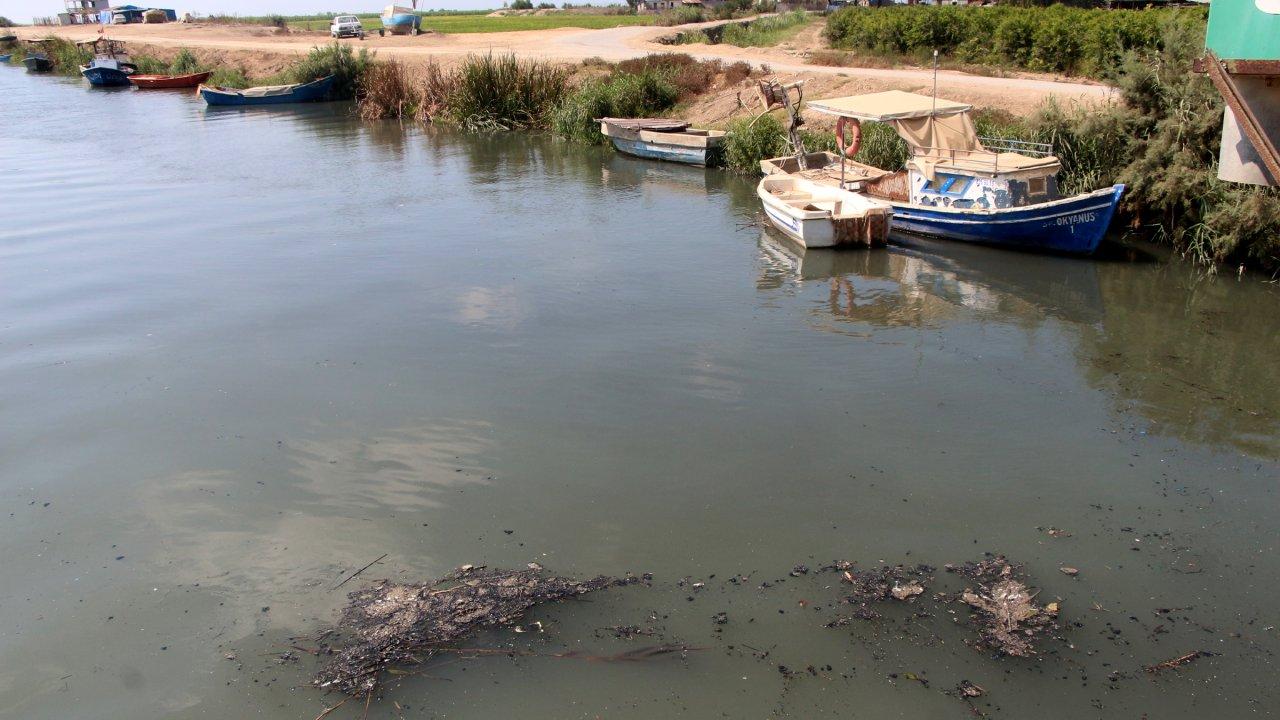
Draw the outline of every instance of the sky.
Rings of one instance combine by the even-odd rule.
[[[112,4],[134,4],[145,8],[152,1],[158,6],[174,9],[180,13],[191,12],[202,14],[221,13],[258,16],[271,14],[294,15],[328,12],[378,12],[391,0],[150,0],[143,2],[136,0],[120,0]],[[30,22],[33,17],[54,16],[64,8],[63,0],[0,0],[0,14],[19,22]],[[481,9],[502,7],[502,0],[419,0],[419,9]],[[398,0],[397,4],[409,5],[408,0]],[[600,0],[595,0],[596,4],[605,4]]]

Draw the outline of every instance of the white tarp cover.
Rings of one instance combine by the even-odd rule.
[[[904,91],[893,90],[882,92],[813,101],[809,102],[809,107],[820,112],[867,121],[882,122],[913,118],[922,118],[937,115],[950,115],[967,112],[972,109],[971,105]]]

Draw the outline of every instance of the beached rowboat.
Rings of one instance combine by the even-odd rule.
[[[692,129],[686,121],[666,119],[635,119],[603,118],[599,120],[602,134],[609,138],[616,149],[624,153],[640,157],[703,166],[707,165],[709,156],[719,148],[728,134],[724,131]]]
[[[197,73],[184,75],[137,74],[129,76],[129,81],[140,89],[167,89],[196,87],[209,78],[210,72]]]
[[[796,175],[777,174],[764,177],[758,185],[757,192],[770,223],[779,230],[808,249],[842,246],[880,246],[885,244],[891,227],[893,212],[888,204],[857,193],[818,183]]]
[[[199,85],[197,92],[210,106],[253,106],[313,102],[326,100],[331,89],[334,79],[332,75],[308,83],[272,86],[265,86],[243,89],[230,89]]]

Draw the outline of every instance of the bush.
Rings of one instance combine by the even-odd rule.
[[[44,40],[40,49],[47,53],[56,71],[65,75],[79,75],[80,67],[88,63],[92,58],[91,52],[86,49],[60,37],[50,36]]]
[[[555,113],[552,126],[557,134],[572,140],[588,144],[599,144],[604,141],[595,120],[605,117],[644,117],[662,113],[674,106],[679,96],[679,89],[669,80],[667,72],[656,69],[648,69],[637,74],[621,73],[607,79],[590,81],[573,93]]]
[[[567,76],[563,70],[545,61],[523,61],[510,54],[496,57],[490,54],[482,56],[469,56],[458,72],[456,89],[450,95],[448,112],[457,123],[471,129],[501,130],[543,128],[548,126],[553,112],[567,94]]]
[[[745,24],[734,23],[725,26],[721,39],[721,43],[742,47],[763,47],[775,45],[794,34],[809,21],[809,15],[803,11],[798,10],[781,15],[764,18]]]
[[[168,70],[171,75],[186,75],[201,72],[201,65],[193,53],[188,48],[181,48],[169,66]]]
[[[517,10],[526,10],[533,9],[533,3],[529,0],[512,0],[509,6],[510,9]]]
[[[206,82],[211,86],[232,89],[249,87],[250,83],[246,75],[242,69],[232,67],[222,66],[213,70],[211,76]]]
[[[0,16],[0,28],[7,28],[16,27],[16,24],[8,18],[4,16]]]
[[[971,7],[914,5],[869,9],[849,6],[830,15],[825,35],[835,47],[881,55],[925,57],[936,48],[941,54],[965,62],[1010,66],[1040,71],[1075,73],[1108,79],[1113,77],[1124,54],[1132,50],[1157,50],[1160,46],[1162,24],[1170,22],[1192,28],[1203,37],[1206,15],[1204,8],[1179,9],[1161,8],[1125,12],[1054,5],[1050,7]]]
[[[724,161],[727,168],[738,173],[753,175],[760,174],[759,161],[780,156],[790,153],[791,149],[781,122],[771,115],[763,115],[756,118],[741,118],[731,123],[729,128],[730,134],[724,145]]]
[[[305,83],[331,75],[335,77],[330,95],[331,99],[352,99],[358,96],[362,83],[363,77],[373,63],[367,51],[362,48],[357,54],[350,46],[335,42],[325,46],[313,48],[308,55],[284,71],[286,82],[297,83]]]
[[[671,26],[694,23],[699,23],[704,22],[705,18],[702,9],[695,7],[682,7],[671,12],[660,14],[654,23],[661,26]]]

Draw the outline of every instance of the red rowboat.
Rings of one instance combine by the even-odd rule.
[[[198,73],[178,76],[138,74],[129,76],[129,81],[140,89],[159,89],[195,87],[210,77],[210,72]]]

